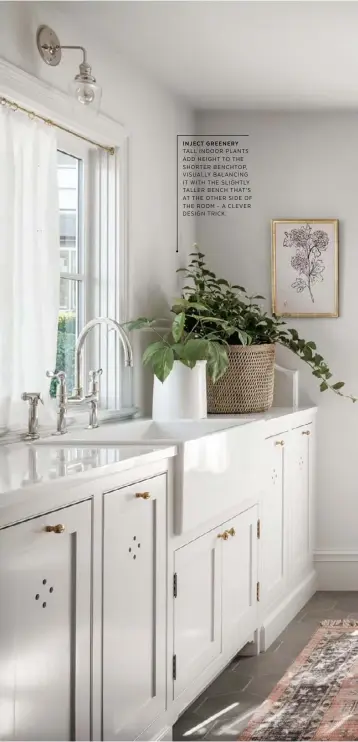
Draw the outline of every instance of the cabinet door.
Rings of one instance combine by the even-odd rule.
[[[166,655],[165,639],[166,633],[166,474],[108,493],[104,496],[103,634],[103,740],[134,740],[165,709]]]
[[[311,464],[312,426],[309,425],[292,430],[288,474],[290,485],[290,496],[289,500],[290,514],[290,578],[298,579],[310,565],[312,561],[311,536],[310,531],[311,521],[310,517],[311,501]]]
[[[287,436],[279,435],[267,439],[264,443],[264,471],[260,518],[261,530],[261,598],[266,608],[273,606],[284,592],[287,577],[288,559],[288,540],[287,536],[288,524],[287,493],[289,497],[290,486],[286,486],[285,468],[287,447]]]
[[[174,697],[179,696],[182,691],[207,668],[212,661],[220,655],[221,649],[221,545],[216,529],[175,551],[174,564],[177,583],[177,596],[174,600],[174,653],[176,661],[176,669],[174,681]]]
[[[91,502],[87,501],[10,527],[0,531],[0,740],[90,740],[90,668],[91,584]],[[63,532],[46,532],[45,527],[59,524],[64,526]]]
[[[232,653],[240,649],[257,627],[257,550],[257,507],[253,507],[222,525],[222,532],[230,535],[227,540],[221,539],[222,553],[222,625],[223,651]]]

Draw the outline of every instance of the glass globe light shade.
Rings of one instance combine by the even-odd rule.
[[[89,106],[97,111],[98,111],[100,105],[102,92],[101,87],[97,84],[96,80],[92,75],[90,65],[80,64],[80,73],[76,75],[74,79],[70,84],[70,90],[72,95],[84,106]]]

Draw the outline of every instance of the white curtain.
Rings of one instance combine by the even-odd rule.
[[[41,392],[46,406],[39,410],[43,421],[53,414],[48,395],[49,381],[46,377],[46,369],[55,369],[59,291],[59,224],[56,137],[52,127],[0,106],[0,430],[26,428],[27,403],[20,400],[23,392]]]

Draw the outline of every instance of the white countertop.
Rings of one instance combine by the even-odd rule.
[[[73,425],[63,437],[63,446],[75,445],[79,446],[88,445],[102,446],[141,445],[179,445],[191,440],[197,439],[233,427],[246,427],[253,424],[265,424],[277,420],[287,418],[293,415],[299,416],[310,411],[314,412],[316,408],[312,406],[302,406],[298,408],[289,407],[271,408],[268,412],[239,415],[209,415],[206,419],[196,420],[155,421],[150,418],[138,418],[128,421],[101,424],[96,430],[89,430],[83,426]],[[53,438],[48,436],[41,439],[37,445],[41,447],[54,446]]]
[[[297,417],[295,424],[299,425],[307,420],[307,414],[316,410],[313,405],[296,408],[272,408],[268,412],[246,415],[211,415],[207,419],[157,423],[150,419],[137,419],[130,421],[104,424],[95,430],[88,430],[76,424],[61,438],[47,436],[33,443],[3,443],[0,447],[0,528],[3,524],[6,513],[10,508],[26,504],[25,510],[29,512],[30,504],[37,495],[41,501],[46,501],[47,493],[59,497],[58,493],[76,489],[90,493],[88,485],[91,481],[91,491],[98,487],[100,478],[113,475],[174,457],[185,443],[232,427],[241,427],[244,431],[252,423],[260,423],[266,427],[266,423],[282,420],[282,426],[291,424],[287,418],[293,415]]]
[[[50,446],[41,446],[36,444],[18,443],[0,447],[0,510],[24,498],[27,499],[41,490],[48,491],[48,484],[64,486],[69,487],[89,480],[93,481],[107,474],[115,474],[173,457],[176,453],[176,446],[115,446],[105,446],[96,444],[81,446],[75,444],[63,446],[59,442]]]

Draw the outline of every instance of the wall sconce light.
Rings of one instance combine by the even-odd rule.
[[[79,66],[79,72],[70,83],[70,90],[77,100],[84,105],[91,105],[91,107],[98,109],[100,104],[102,89],[97,83],[95,78],[92,74],[92,70],[87,61],[87,51],[81,46],[67,46],[61,45],[55,32],[45,24],[38,28],[36,37],[38,50],[42,59],[47,65],[56,66],[60,63],[63,49],[80,50],[84,56]]]

